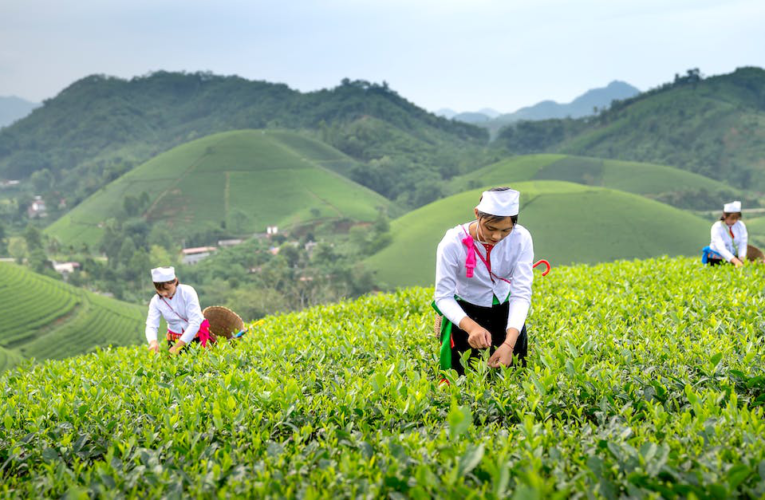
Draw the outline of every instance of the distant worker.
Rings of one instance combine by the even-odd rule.
[[[480,350],[489,349],[491,354],[488,363],[490,367],[511,366],[514,355],[525,367],[528,344],[525,323],[531,303],[533,274],[533,242],[529,231],[517,224],[520,192],[504,187],[485,191],[474,211],[476,220],[467,224],[461,224],[447,231],[437,250],[434,308],[444,317],[441,326],[441,370],[455,369],[459,375],[464,375],[464,368],[460,362],[462,353],[471,350],[471,358],[479,356]]]
[[[159,352],[159,345],[157,335],[161,316],[166,320],[168,327],[166,338],[172,354],[177,354],[187,345],[192,342],[199,342],[205,347],[208,341],[212,341],[208,322],[204,317],[200,308],[198,296],[193,287],[179,283],[173,267],[160,267],[151,270],[152,280],[157,293],[150,301],[145,333],[151,352]]]
[[[747,259],[748,237],[747,228],[741,220],[741,201],[735,201],[724,205],[721,219],[714,223],[711,229],[711,244],[703,249],[702,262],[713,266],[728,262],[740,268]]]

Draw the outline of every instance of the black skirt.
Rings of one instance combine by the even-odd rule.
[[[489,307],[478,306],[464,301],[458,301],[466,315],[491,333],[492,339],[492,344],[490,348],[490,356],[505,340],[507,335],[506,331],[509,308],[509,301]],[[461,357],[464,352],[470,350],[472,358],[481,356],[482,350],[471,348],[468,342],[468,333],[460,329],[458,325],[453,325],[451,333],[452,346],[451,351],[451,367],[457,371],[460,375],[464,375],[464,368],[461,363]],[[526,325],[524,324],[514,347],[513,355],[518,357],[522,367],[526,365],[526,358],[528,351],[528,342]]]

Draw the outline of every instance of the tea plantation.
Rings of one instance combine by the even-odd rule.
[[[269,319],[243,340],[206,351],[193,350],[180,357],[150,356],[144,347],[121,348],[9,370],[0,377],[0,494],[4,496],[179,497],[418,498],[762,498],[765,494],[765,367],[763,266],[702,268],[696,259],[659,259],[554,269],[548,277],[537,277],[529,325],[530,357],[528,369],[488,370],[480,364],[464,378],[439,386],[437,343],[432,331],[431,289],[411,289]]]
[[[143,328],[146,313],[144,308],[85,291],[62,282],[33,272],[23,267],[8,263],[0,263],[0,317],[2,321],[2,331],[0,335],[0,371],[11,367],[27,358],[45,359],[72,356],[92,351],[98,346],[117,345],[131,345],[144,341]]]

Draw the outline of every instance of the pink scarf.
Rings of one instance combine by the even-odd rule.
[[[466,277],[471,279],[474,275],[474,270],[477,264],[475,243],[469,232],[465,230],[464,226],[461,226],[466,236],[460,241],[467,247],[466,251],[467,255],[465,264],[466,268]],[[493,283],[495,278],[510,284],[510,281],[494,274],[491,270],[489,264],[483,256],[478,252],[478,256],[486,266]]]

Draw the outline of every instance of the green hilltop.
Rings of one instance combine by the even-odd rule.
[[[694,173],[663,165],[556,154],[537,154],[511,157],[455,178],[451,181],[450,188],[454,194],[476,186],[500,186],[512,182],[536,180],[557,180],[624,191],[649,197],[682,208],[705,209],[733,199],[747,197],[742,191],[720,182]]]
[[[535,259],[545,259],[555,266],[577,263],[591,264],[619,259],[649,258],[664,255],[695,255],[708,241],[709,223],[690,213],[631,193],[559,181],[516,182],[511,186],[522,193],[519,223],[530,231],[534,240]],[[392,222],[393,243],[365,261],[377,274],[379,281],[388,286],[431,285],[434,279],[436,247],[447,230],[458,224],[472,220],[472,209],[477,205],[482,189],[474,189],[435,202],[408,213]]]
[[[186,233],[206,227],[220,227],[222,223],[233,233],[242,235],[265,231],[266,226],[274,225],[282,227],[336,220],[373,221],[381,209],[390,210],[390,201],[343,176],[354,164],[353,160],[327,145],[289,132],[259,131],[248,130],[216,134],[182,145],[156,157],[106,186],[50,226],[46,231],[66,245],[99,243],[106,222],[125,213],[125,199],[146,198],[139,214],[150,222],[163,222],[170,228],[173,235],[180,238]]]
[[[137,344],[144,339],[145,310],[141,307],[101,296],[33,272],[14,264],[0,262],[0,316],[3,320],[3,332],[0,338],[0,370],[6,369],[28,358],[44,359],[69,357],[109,345],[122,346]]]
[[[726,182],[737,187],[764,191],[765,185],[765,69],[747,66],[728,74],[704,78],[695,70],[684,76],[677,76],[675,81],[630,99],[615,102],[608,110],[595,117],[576,120],[549,120],[537,122],[524,122],[502,129],[495,144],[515,153],[556,152],[595,157],[647,162],[675,166]]]

